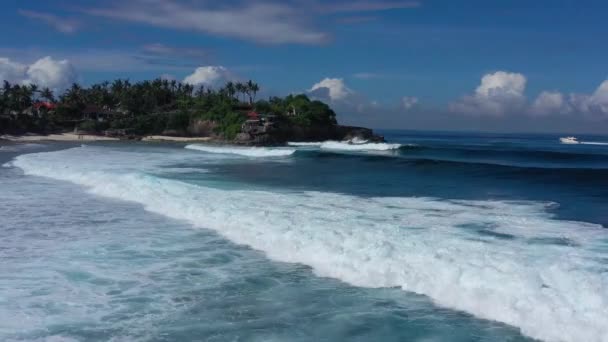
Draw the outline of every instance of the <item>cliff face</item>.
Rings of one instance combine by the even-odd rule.
[[[237,136],[235,140],[236,143],[247,145],[271,145],[282,144],[289,141],[296,142],[336,140],[339,141],[355,139],[364,140],[371,142],[385,142],[384,137],[375,134],[371,129],[360,127],[336,125],[326,126],[311,126],[307,127],[290,125],[291,126],[276,126],[271,125],[263,127],[243,127],[243,130]]]

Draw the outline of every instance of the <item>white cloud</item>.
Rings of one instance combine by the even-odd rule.
[[[75,71],[71,64],[66,60],[57,61],[48,56],[37,61],[28,67],[26,74],[27,74],[27,78],[23,83],[33,83],[43,87],[48,87],[54,89],[62,89],[66,88],[78,78]]]
[[[569,109],[564,95],[559,92],[542,91],[532,104],[530,108],[530,113],[535,115],[539,115],[560,114],[567,113]]]
[[[178,2],[170,0],[134,0],[117,3],[116,7],[96,8],[85,10],[88,14],[109,18],[141,23],[158,27],[203,32],[209,34],[238,38],[258,42],[274,44],[294,43],[301,44],[313,44],[324,43],[327,39],[327,35],[312,28],[302,21],[303,13],[284,3],[263,3],[245,2],[237,3],[231,6],[225,4],[212,6],[212,2]]]
[[[177,80],[177,79],[174,75],[166,73],[160,75],[160,79],[165,80],[171,81],[173,80]]]
[[[25,73],[27,69],[27,66],[16,62],[14,62],[7,58],[0,58],[0,81],[4,81],[4,80],[8,81],[12,83],[20,83],[24,79]]]
[[[19,14],[25,17],[38,21],[44,22],[58,31],[63,33],[70,34],[76,32],[79,27],[79,23],[73,20],[65,18],[61,18],[52,14],[48,13],[39,12],[26,10],[19,10]]]
[[[406,96],[402,98],[402,106],[406,111],[418,104],[419,100],[417,97]]]
[[[234,79],[233,75],[223,66],[206,66],[202,67],[199,67],[190,75],[185,78],[183,82],[189,84],[194,85],[215,86],[232,79]]]
[[[482,77],[481,83],[476,90],[476,94],[486,97],[490,97],[499,94],[505,94],[517,96],[521,96],[525,90],[526,82],[526,77],[519,73],[511,73],[502,71],[498,71],[493,74],[487,74]]]
[[[345,85],[343,79],[339,78],[326,78],[321,81],[313,85],[309,92],[315,96],[323,98],[327,98],[332,101],[338,101],[347,99],[347,98],[355,93]]]
[[[606,80],[591,94],[580,94],[572,93],[567,96],[559,92],[550,92],[544,91],[535,99],[530,108],[530,113],[538,115],[557,114],[566,114],[570,113],[586,115],[591,118],[608,118],[608,80]]]
[[[359,79],[367,80],[376,78],[380,78],[381,76],[380,74],[368,72],[359,72],[361,73],[357,73],[353,74],[353,77]]]
[[[72,83],[76,81],[77,77],[76,72],[69,61],[65,60],[55,60],[49,56],[38,60],[30,65],[14,62],[7,58],[0,58],[0,79],[14,83],[29,84],[34,83],[41,87],[48,87],[57,90],[62,90],[66,88]]]
[[[570,97],[570,101],[575,109],[585,114],[589,114],[595,116],[608,117],[608,80],[604,80],[592,95],[587,95],[571,94]]]
[[[193,58],[200,58],[207,57],[209,54],[207,50],[201,48],[189,47],[176,47],[168,46],[160,43],[146,44],[142,48],[143,51],[151,54],[165,56],[175,56]]]
[[[338,1],[328,2],[317,6],[319,11],[327,13],[365,12],[382,11],[398,9],[418,8],[422,4],[418,1],[380,0],[352,0],[350,1]]]
[[[450,105],[450,111],[457,112],[484,115],[500,116],[508,112],[512,112],[522,108],[525,102],[524,93],[527,81],[525,76],[519,73],[514,73],[499,71],[492,74],[487,74],[482,77],[480,85],[476,89],[474,94],[463,98],[461,100]]]

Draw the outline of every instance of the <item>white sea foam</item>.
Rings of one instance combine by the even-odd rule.
[[[219,146],[215,146],[196,144],[186,145],[185,148],[209,153],[237,155],[256,158],[261,157],[280,157],[289,156],[295,153],[295,149],[279,148],[251,147],[237,147]]]
[[[140,172],[133,172],[131,157],[110,152],[90,157],[90,153],[80,148],[55,152],[19,156],[12,164],[28,174],[64,180],[85,186],[94,194],[141,203],[147,210],[191,222],[194,226],[213,229],[232,241],[263,251],[272,259],[310,265],[318,275],[337,278],[354,285],[368,287],[396,287],[429,296],[439,305],[465,311],[479,317],[499,321],[519,327],[526,335],[550,341],[608,341],[608,269],[605,263],[608,252],[608,233],[600,226],[578,222],[555,220],[546,210],[550,203],[486,201],[453,201],[428,198],[368,198],[319,192],[283,193],[256,191],[228,191],[159,178]],[[139,167],[150,168],[159,163],[158,155]]]
[[[319,148],[328,150],[349,151],[386,151],[398,149],[403,145],[399,144],[379,143],[361,143],[357,144],[353,143],[332,141],[326,141],[321,144]]]
[[[30,149],[37,148],[44,146],[45,145],[32,143],[28,143],[26,144],[18,144],[10,145],[0,146],[0,152],[16,152]]]
[[[301,147],[319,147],[324,143],[322,142],[287,142],[288,146]]]

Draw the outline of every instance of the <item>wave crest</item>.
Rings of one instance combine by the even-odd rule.
[[[295,153],[295,149],[276,148],[256,147],[238,147],[218,146],[214,146],[195,144],[184,146],[187,149],[200,151],[209,153],[237,155],[255,158],[264,157],[282,157],[289,156]]]

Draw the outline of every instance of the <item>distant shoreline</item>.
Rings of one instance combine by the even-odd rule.
[[[56,141],[64,142],[99,141],[129,141],[129,140],[112,137],[108,137],[100,135],[88,134],[63,133],[61,134],[52,134],[46,135],[36,134],[14,135],[0,135],[0,141],[18,142],[33,142]],[[210,137],[181,137],[158,135],[152,135],[148,136],[144,136],[136,141],[155,142],[208,142],[214,139]]]

